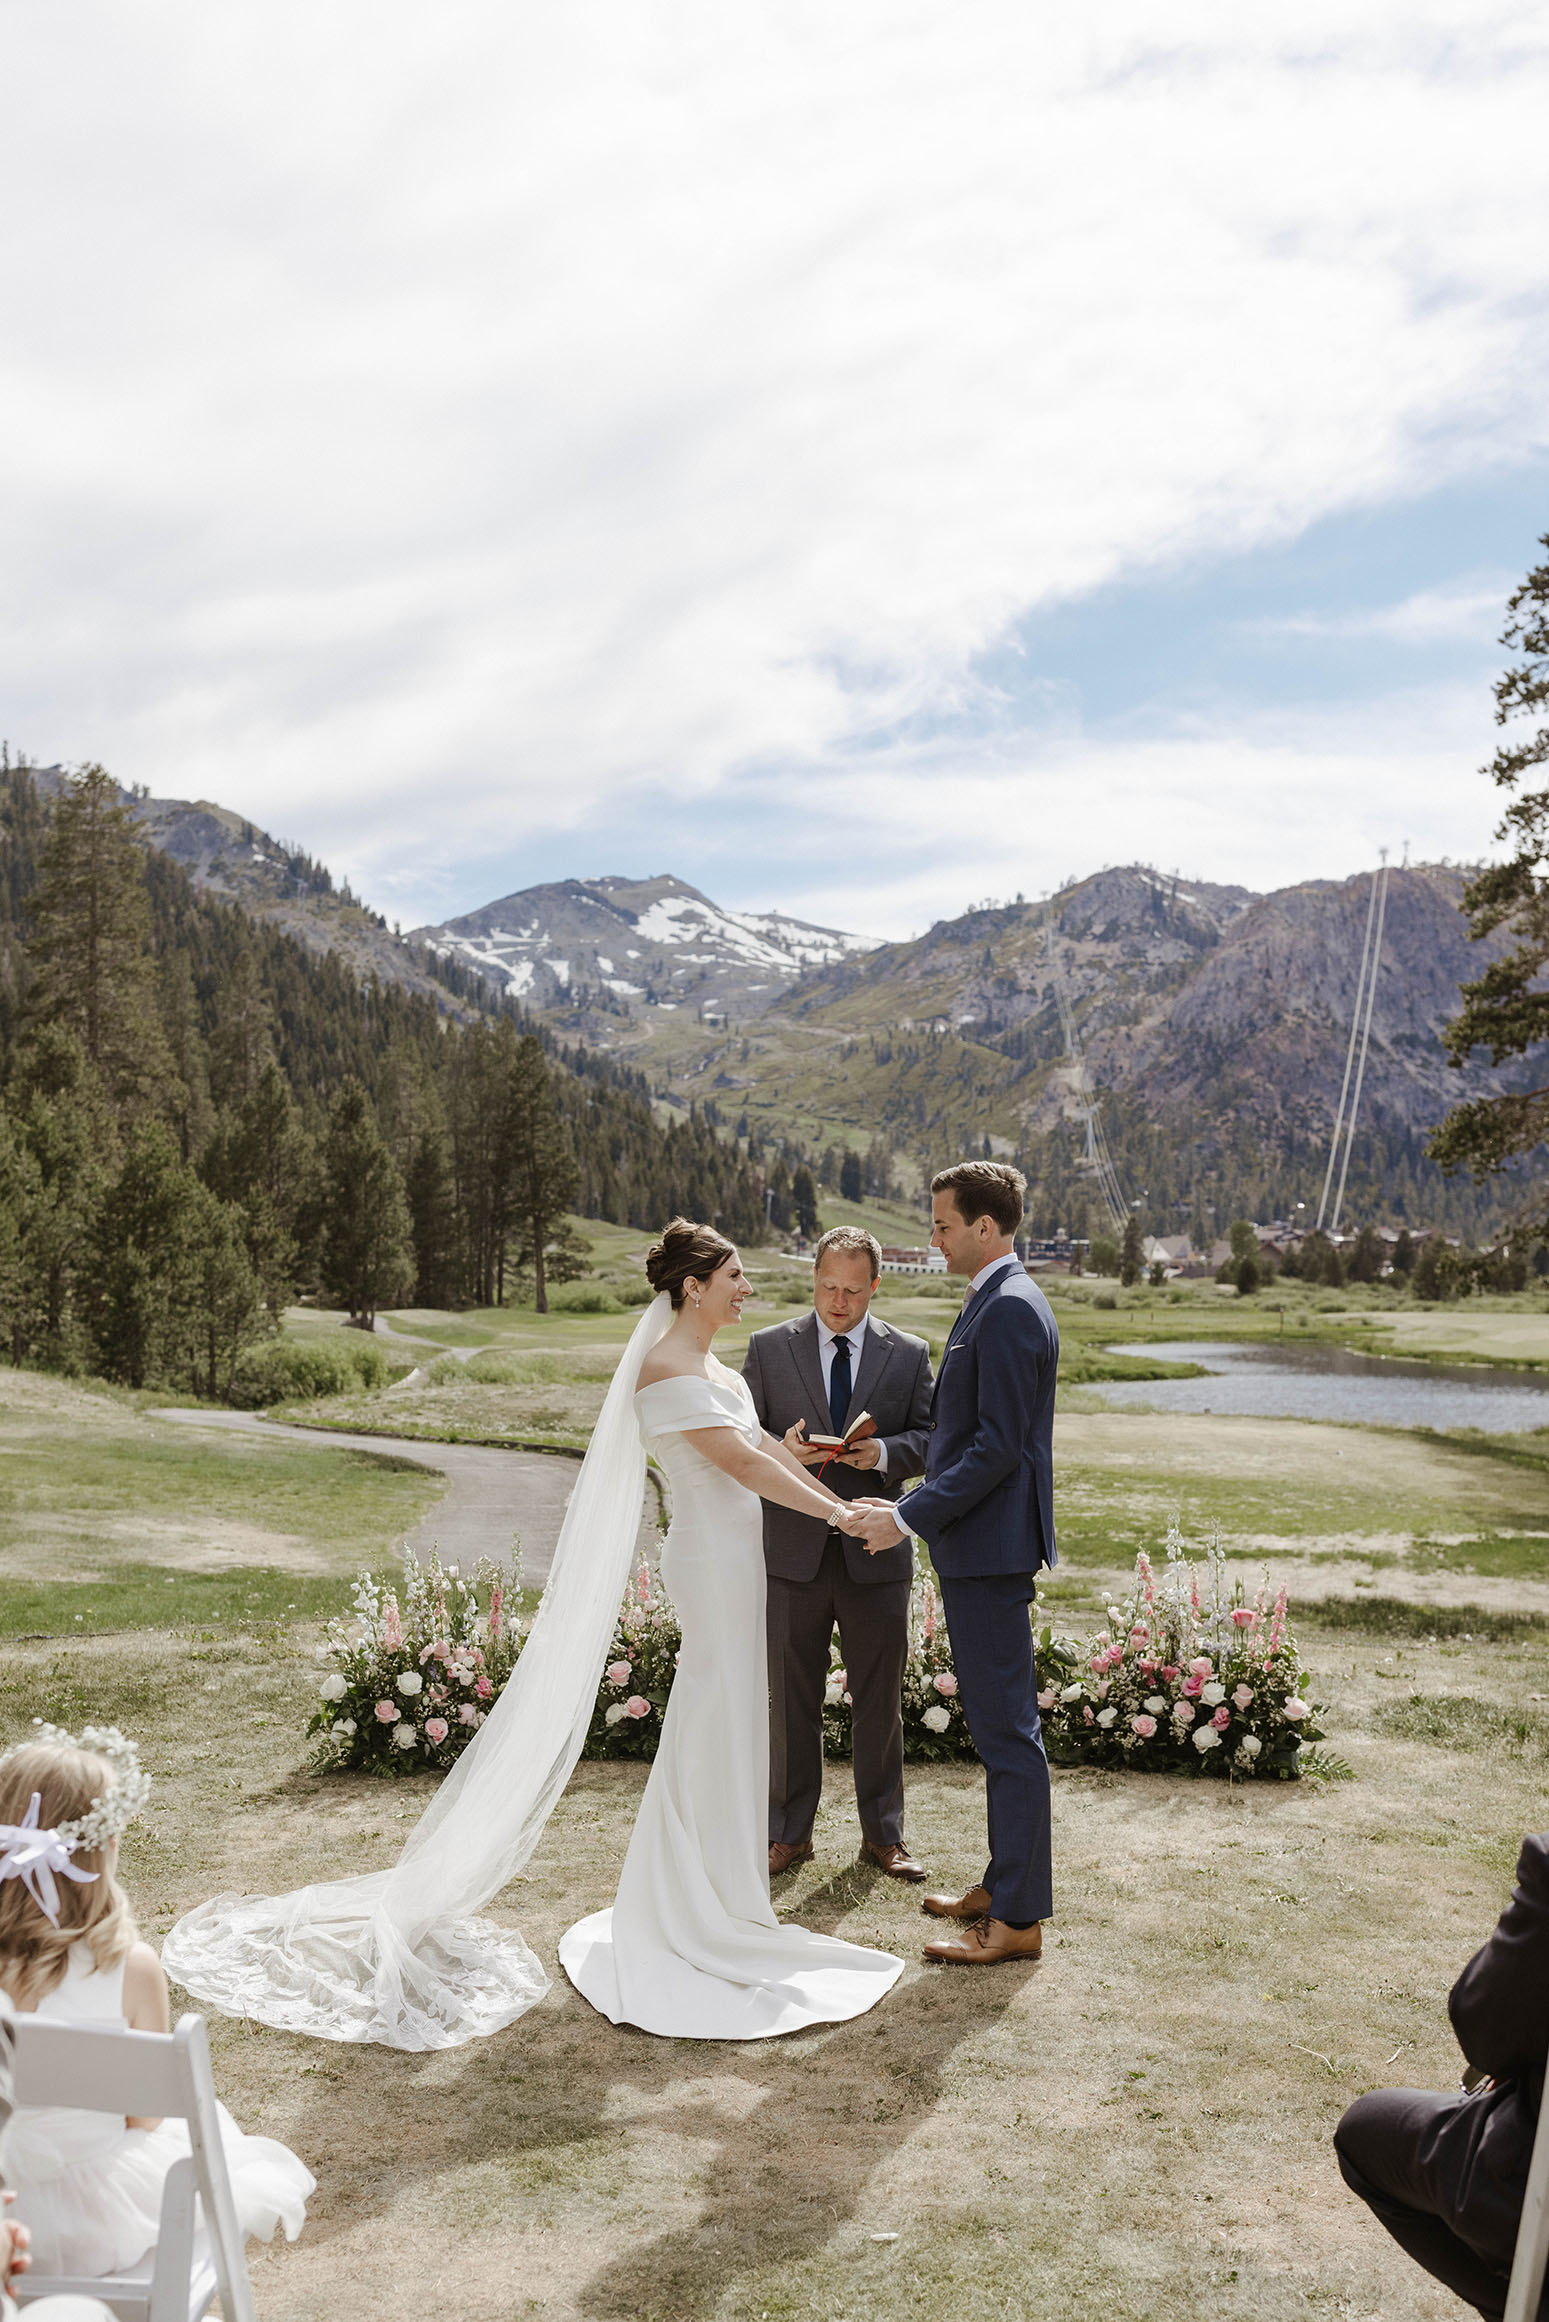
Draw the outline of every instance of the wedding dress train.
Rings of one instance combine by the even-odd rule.
[[[734,1427],[756,1446],[762,1434],[746,1385],[712,1357],[711,1379],[673,1377],[644,1388],[633,1397],[641,1434],[672,1483],[673,1522],[663,1553],[663,1580],[681,1622],[682,1648],[654,1763],[631,1838],[614,1904],[571,1927],[559,1944],[560,1961],[576,1987],[606,2017],[663,2036],[719,2040],[754,2039],[857,2016],[876,2004],[902,1971],[900,1959],[779,1921],[771,1907],[767,1863],[768,1723],[764,1564],[760,1501],[686,1442],[684,1430]]]

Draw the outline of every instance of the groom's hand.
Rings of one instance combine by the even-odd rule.
[[[898,1524],[894,1507],[886,1501],[862,1500],[851,1504],[858,1520],[858,1535],[869,1553],[877,1554],[897,1546],[908,1536]]]

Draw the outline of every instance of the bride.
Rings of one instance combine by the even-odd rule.
[[[271,1896],[220,1895],[179,1919],[162,1947],[165,1971],[206,2006],[312,2036],[423,2052],[496,2032],[544,1997],[550,1979],[519,1931],[477,1915],[527,1862],[581,1752],[636,1547],[648,1437],[673,1481],[676,1514],[663,1569],[682,1621],[683,1649],[664,1729],[613,1907],[568,1930],[560,1953],[573,1982],[609,2018],[675,2037],[752,2038],[864,2013],[902,1972],[900,1960],[779,1923],[770,1906],[767,1873],[767,1691],[759,1495],[849,1524],[855,1517],[762,1433],[742,1382],[712,1357],[710,1341],[748,1295],[737,1251],[717,1232],[676,1220],[649,1256],[655,1299],[636,1328],[609,1388],[562,1525],[544,1597],[517,1665],[487,1722],[442,1783],[391,1869]]]
[[[609,2019],[667,2036],[744,2040],[859,2015],[875,2003],[901,1972],[901,1960],[779,1922],[770,1904],[767,1837],[768,1713],[761,1499],[848,1525],[850,1505],[820,1487],[757,1419],[746,1384],[710,1353],[715,1333],[738,1318],[750,1288],[736,1249],[713,1229],[676,1220],[648,1256],[648,1278],[672,1302],[672,1324],[643,1360],[634,1405],[641,1433],[671,1481],[674,1519],[663,1550],[662,1578],[681,1622],[682,1645],[657,1754],[632,1834],[613,1906],[573,1926],[559,1944],[560,1961],[578,1990]]]

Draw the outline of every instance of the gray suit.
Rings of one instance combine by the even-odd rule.
[[[875,1556],[822,1521],[764,1503],[763,1518],[768,1585],[768,1644],[771,1708],[770,1841],[802,1844],[811,1833],[822,1784],[822,1708],[833,1628],[838,1623],[852,1703],[853,1767],[862,1834],[877,1846],[903,1842],[901,1689],[907,1650],[908,1600],[914,1566],[912,1541]],[[830,1464],[820,1480],[842,1498],[897,1497],[905,1480],[924,1471],[933,1383],[927,1344],[869,1316],[847,1417],[870,1411],[887,1454],[886,1475]],[[809,1434],[832,1432],[821,1362],[816,1313],[753,1333],[742,1371],[760,1420],[777,1437],[802,1418]]]

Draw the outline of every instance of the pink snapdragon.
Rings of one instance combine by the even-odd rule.
[[[1132,1716],[1130,1721],[1133,1731],[1142,1739],[1152,1738],[1157,1730],[1155,1718],[1143,1712]]]
[[[449,1729],[446,1719],[437,1716],[427,1719],[424,1730],[427,1740],[437,1747],[446,1739]]]
[[[400,1649],[404,1641],[401,1617],[395,1595],[389,1593],[383,1618],[382,1643],[385,1649],[394,1650]]]
[[[492,1589],[488,1618],[488,1632],[492,1641],[498,1641],[502,1635],[503,1623],[503,1588],[497,1580]]]

